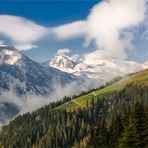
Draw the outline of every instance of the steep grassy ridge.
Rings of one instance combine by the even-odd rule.
[[[107,86],[103,88],[92,92],[85,95],[83,95],[74,99],[63,104],[57,107],[56,109],[64,109],[71,110],[76,109],[80,107],[85,107],[87,101],[90,102],[92,97],[94,97],[94,99],[102,96],[112,92],[115,91],[123,89],[128,83],[137,82],[148,82],[148,70],[145,70],[143,71],[130,76],[126,76],[126,77],[118,81],[111,85]]]

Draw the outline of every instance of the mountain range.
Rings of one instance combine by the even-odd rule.
[[[39,102],[39,107],[44,104],[42,98],[36,101],[35,98],[31,100],[29,95],[41,96],[45,97],[51,94],[55,93],[53,98],[56,100],[58,94],[58,98],[62,99],[64,96],[77,94],[83,91],[92,89],[97,88],[103,84],[114,78],[118,76],[123,76],[126,74],[135,72],[140,71],[148,67],[147,61],[143,64],[138,63],[133,61],[127,61],[115,59],[109,59],[101,58],[95,59],[91,62],[83,56],[75,57],[71,57],[63,53],[57,54],[50,60],[44,63],[37,63],[15,49],[10,47],[1,46],[0,49],[0,122],[4,122],[7,120],[12,118],[20,112],[22,105],[24,109],[31,104],[32,105],[31,108],[36,108],[36,103],[32,101]],[[28,99],[33,102],[25,106],[24,105]],[[14,98],[17,94],[17,100]],[[18,106],[18,102],[22,104]],[[50,99],[45,101],[50,101],[51,97]],[[25,111],[29,111],[26,108]],[[27,96],[26,98],[23,96]]]
[[[77,82],[77,77],[71,74],[68,74],[57,69],[50,67],[46,68],[41,64],[34,61],[12,48],[6,47],[0,47],[0,123],[4,123],[8,120],[12,118],[19,113],[22,109],[22,106],[27,112],[28,110],[24,108],[28,107],[36,109],[37,103],[40,106],[45,103],[45,100],[41,100],[43,96],[45,97],[49,95],[55,91],[56,84],[57,85],[61,85],[59,86],[63,87],[68,83],[75,81]],[[35,104],[35,98],[38,96],[42,96],[42,97],[38,99]],[[30,107],[31,102],[27,104],[27,101],[32,101],[33,107]],[[33,99],[30,99],[32,95]]]
[[[71,74],[68,74],[57,69],[50,67],[46,68],[40,64],[34,61],[33,61],[26,56],[18,52],[19,51],[8,49],[10,48],[1,47],[0,50],[0,91],[8,90],[12,89],[19,94],[32,94],[45,95],[53,91],[53,85],[56,83],[63,85],[64,85],[71,82],[76,80],[76,77]]]
[[[23,115],[17,117],[13,120],[7,125],[3,127],[0,136],[0,147],[28,147],[32,148],[51,147],[86,147],[90,148],[95,147],[99,147],[103,148],[108,147],[123,148],[128,147],[133,148],[137,147],[148,148],[147,138],[148,139],[147,129],[148,131],[148,121],[147,117],[148,113],[147,97],[148,91],[148,70],[144,70],[144,71],[124,77],[124,78],[102,87],[95,90],[83,93],[80,95],[73,98],[65,97],[64,99],[57,102],[53,102],[39,109],[32,113],[27,113]]]
[[[86,76],[87,78],[94,79],[98,79],[104,82],[114,78],[114,77],[121,76],[131,73],[137,72],[142,70],[148,68],[148,66],[147,62],[143,63],[143,64],[136,62],[132,61],[128,61],[116,59],[102,58],[104,57],[91,60],[86,59],[86,57],[84,56],[75,57],[71,57],[67,55],[64,53],[59,53],[61,54],[56,54],[52,59],[47,62],[46,63],[47,66],[53,67],[62,71],[65,72],[76,75],[77,76]]]
[[[16,50],[12,48],[2,46],[0,49],[0,92],[11,90],[13,90],[20,95],[21,94],[28,94],[47,95],[53,91],[55,83],[56,84],[64,85],[63,86],[72,82],[77,82],[82,84],[88,82],[86,81],[93,83],[97,82],[94,87],[97,87],[110,80],[118,76],[123,76],[126,74],[137,72],[142,70],[148,68],[147,61],[142,64],[132,61],[128,61],[116,59],[110,59],[102,58],[94,59],[94,61],[90,61],[86,60],[84,56],[80,56],[76,58],[67,55],[63,53],[57,54],[50,60],[44,63],[38,63],[32,60],[26,56]]]

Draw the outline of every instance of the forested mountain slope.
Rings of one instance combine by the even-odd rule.
[[[70,101],[63,104],[57,107],[57,109],[64,109],[71,110],[81,107],[85,107],[85,106],[88,100],[88,102],[90,102],[92,97],[93,97],[95,101],[96,101],[98,97],[103,96],[110,93],[115,91],[119,91],[123,89],[128,83],[137,82],[137,83],[146,82],[148,81],[148,70],[144,70],[144,71],[138,73],[132,74],[126,76],[122,79],[118,78],[113,80],[113,82],[112,81],[106,84],[106,86],[103,86],[96,90],[92,91],[89,93],[84,93],[84,95],[82,95],[71,100]],[[115,83],[112,83],[114,82],[115,80]],[[120,79],[119,81],[117,80]],[[111,86],[110,84],[111,82]]]
[[[31,147],[35,148],[62,147],[96,147],[100,148],[107,147],[123,147],[121,148],[130,147],[136,148],[140,147],[143,148],[148,146],[148,88],[148,70],[144,71],[125,78],[115,83],[98,90],[88,93],[70,101],[67,101],[71,98],[66,98],[62,101],[50,104],[32,113],[28,113],[21,116],[18,116],[15,120],[11,121],[9,125],[3,127],[0,136],[0,147],[9,148],[9,147],[20,148],[26,148]]]

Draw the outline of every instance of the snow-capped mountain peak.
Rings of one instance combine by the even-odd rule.
[[[48,65],[58,69],[65,72],[74,74],[75,75],[80,75],[88,77],[88,78],[99,79],[107,81],[117,76],[122,76],[129,73],[137,72],[146,68],[148,68],[148,64],[141,64],[133,61],[129,61],[117,59],[111,59],[100,57],[94,59],[91,57],[82,56],[76,59],[70,57],[64,54],[57,54],[49,63],[48,61]]]
[[[74,71],[75,66],[78,64],[74,59],[70,57],[63,53],[59,54],[55,55],[56,56],[52,58],[48,63],[48,65],[49,65],[55,68],[59,69],[63,71],[65,71],[65,70],[69,72],[69,73]]]
[[[36,94],[45,95],[49,93],[53,90],[54,84],[58,83],[62,85],[65,85],[66,83],[74,81],[76,77],[72,75],[62,72],[56,69],[49,66],[50,67],[45,67],[41,64],[34,61],[30,59],[26,56],[22,54],[18,51],[10,48],[4,47],[0,47],[0,92],[5,90],[9,90],[13,89],[16,93],[21,94]]]
[[[23,56],[19,53],[15,51],[7,49],[7,47],[0,47],[0,64],[7,64],[12,65],[17,63],[17,60],[18,62],[21,58]]]

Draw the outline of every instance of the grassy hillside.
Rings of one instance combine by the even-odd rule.
[[[118,81],[111,85],[107,86],[103,88],[92,92],[85,95],[83,95],[65,103],[57,107],[56,109],[64,109],[71,110],[76,109],[80,107],[85,107],[87,100],[89,103],[92,97],[96,100],[96,98],[100,97],[109,93],[123,89],[128,83],[135,82],[147,82],[148,80],[148,70],[145,70],[143,71],[130,76],[128,76]]]
[[[111,85],[109,85],[101,89],[81,96],[69,101],[68,102],[69,98],[65,98],[60,102],[54,102],[41,108],[36,111],[32,113],[27,113],[23,115],[18,116],[7,125],[3,127],[0,136],[0,148],[22,148],[27,147],[32,148],[36,148],[47,147],[51,148],[56,147],[100,147],[113,147],[118,148],[119,146],[123,148],[128,147],[135,148],[139,147],[146,148],[148,147],[147,142],[148,121],[147,117],[148,105],[148,70],[144,71],[127,77]],[[105,95],[107,96],[98,99],[101,95]],[[69,111],[77,108],[82,107],[74,111]],[[90,98],[95,98],[96,103]],[[88,99],[88,105],[85,104]],[[111,95],[106,95],[111,92]],[[122,90],[119,93],[118,90]],[[117,90],[117,92],[113,91]]]

